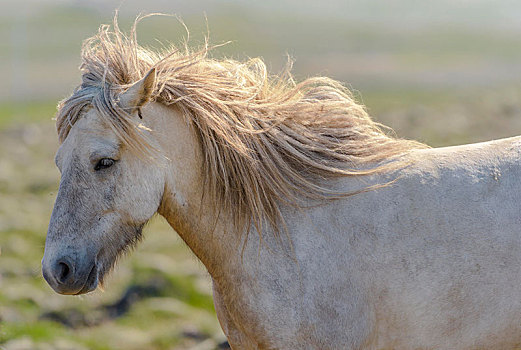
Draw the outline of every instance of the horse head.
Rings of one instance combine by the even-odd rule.
[[[142,157],[138,157],[104,121],[100,116],[100,110],[87,105],[57,151],[55,159],[61,174],[60,186],[50,221],[45,246],[42,268],[44,278],[55,291],[62,294],[82,294],[94,290],[114,264],[119,255],[140,240],[143,225],[153,216],[160,204],[164,187],[164,177],[160,167],[150,167]],[[151,70],[147,75],[119,96],[119,106],[126,114],[133,124],[140,126],[140,109],[149,101],[154,84],[155,71]]]

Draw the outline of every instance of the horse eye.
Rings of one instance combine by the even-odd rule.
[[[113,159],[108,158],[104,158],[100,160],[99,160],[94,169],[96,171],[107,168],[111,167],[115,162]]]

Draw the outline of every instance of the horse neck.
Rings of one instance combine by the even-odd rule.
[[[158,213],[163,216],[207,268],[211,275],[215,278],[223,273],[223,269],[230,257],[230,249],[239,246],[241,233],[236,231],[233,227],[230,213],[216,210],[216,203],[208,196],[204,196],[203,157],[200,142],[195,130],[183,116],[178,108],[168,107],[154,102],[143,111],[145,120],[148,113],[151,117],[147,126],[156,131],[157,140],[162,150],[170,161],[165,174],[165,189]],[[232,251],[240,252],[239,248]]]

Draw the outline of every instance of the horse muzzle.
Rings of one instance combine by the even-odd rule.
[[[57,259],[49,259],[44,258],[42,261],[42,273],[44,278],[47,282],[57,293],[67,295],[76,295],[88,293],[96,289],[98,285],[98,269],[96,263],[94,262],[90,264],[80,264],[74,261],[70,258],[65,256]]]

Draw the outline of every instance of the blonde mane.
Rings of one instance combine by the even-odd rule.
[[[304,199],[319,200],[336,199],[354,193],[340,193],[324,188],[324,182],[333,177],[356,176],[388,171],[400,165],[399,156],[415,148],[427,147],[417,142],[399,139],[384,132],[381,125],[371,120],[363,106],[356,103],[347,89],[338,82],[325,77],[314,77],[295,84],[289,71],[279,76],[269,76],[262,60],[253,59],[243,62],[210,58],[208,45],[194,51],[186,47],[157,53],[137,45],[135,24],[129,36],[121,32],[115,19],[113,26],[102,26],[97,34],[85,41],[82,50],[82,83],[71,96],[60,103],[57,114],[57,129],[60,141],[64,141],[75,122],[80,118],[85,107],[97,109],[100,115],[130,149],[142,155],[153,153],[145,135],[118,105],[118,96],[132,84],[142,78],[152,67],[156,68],[156,87],[152,96],[155,101],[167,105],[176,105],[190,121],[199,135],[205,160],[204,165],[206,192],[214,198],[218,207],[232,212],[237,226],[253,222],[260,234],[262,225],[267,223],[277,229],[282,219],[280,204],[287,204],[300,208]]]

